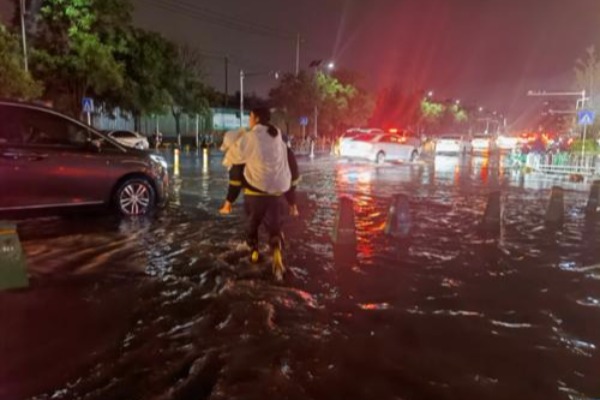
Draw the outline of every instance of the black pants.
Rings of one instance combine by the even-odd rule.
[[[229,171],[229,183],[227,195],[227,201],[233,204],[239,196],[241,192],[244,180],[243,174],[245,165],[241,164],[232,166]]]
[[[258,246],[258,237],[260,225],[263,224],[267,230],[270,239],[269,243],[272,248],[278,247],[279,249],[282,245],[282,224],[283,220],[281,214],[281,196],[259,196],[245,195],[245,207],[248,218],[247,242],[250,247],[254,248]]]

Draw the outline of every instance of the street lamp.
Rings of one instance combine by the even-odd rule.
[[[329,62],[327,66],[328,70],[332,71],[335,67],[335,63],[333,62]]]
[[[428,98],[432,98],[434,94],[434,93],[433,91],[429,91],[427,95]]]
[[[482,111],[483,113],[484,108],[483,107],[479,107],[478,111],[481,113]]]
[[[461,104],[461,100],[456,100],[455,104],[457,105],[457,106]]]

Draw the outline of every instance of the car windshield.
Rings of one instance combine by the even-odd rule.
[[[376,135],[370,134],[361,134],[355,137],[354,136],[354,141],[363,141],[367,142],[374,141],[377,137]]]
[[[136,138],[138,137],[135,133],[127,131],[115,131],[110,134],[111,137],[116,138],[124,139],[127,138]]]

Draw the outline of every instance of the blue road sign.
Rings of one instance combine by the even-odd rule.
[[[309,121],[309,118],[305,116],[302,117],[301,116],[299,121],[301,126],[307,126]]]
[[[588,126],[593,125],[595,118],[595,112],[590,110],[583,110],[578,112],[578,124],[582,126]]]
[[[93,99],[88,97],[84,97],[82,100],[82,104],[83,112],[86,113],[93,113],[94,109],[94,104]]]

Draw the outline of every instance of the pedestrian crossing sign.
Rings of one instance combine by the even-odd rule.
[[[595,112],[594,112],[590,110],[583,110],[578,112],[578,124],[581,126],[589,126],[594,124],[595,116]]]

